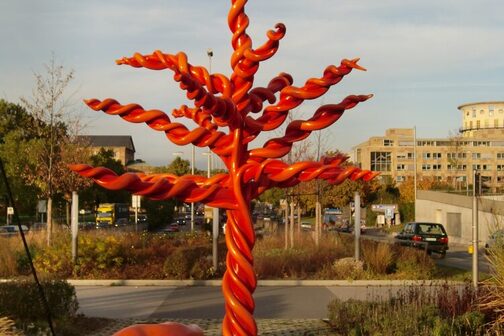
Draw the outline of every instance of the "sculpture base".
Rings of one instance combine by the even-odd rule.
[[[130,326],[120,330],[112,336],[204,336],[203,330],[196,325],[193,324],[189,325],[185,325],[180,323],[172,322],[165,322],[167,323],[155,324],[139,324]]]

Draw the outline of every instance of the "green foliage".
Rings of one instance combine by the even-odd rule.
[[[177,156],[168,166],[167,168],[167,172],[178,176],[182,176],[190,173],[191,171],[190,162],[181,158]]]
[[[43,306],[40,302],[38,289],[33,281],[13,281],[11,282],[0,283],[0,316],[9,316],[17,322],[32,322],[45,319],[46,313]],[[52,315],[60,318],[71,317],[75,316],[78,308],[78,304],[74,287],[62,280],[55,280],[53,281],[43,281],[42,284]]]
[[[146,212],[148,219],[148,231],[154,231],[167,225],[171,223],[173,218],[175,205],[177,204],[175,200],[171,199],[162,201],[158,201],[146,199],[144,199],[142,204]]]
[[[402,222],[406,222],[413,221],[415,217],[415,206],[414,202],[410,202],[408,203],[404,202],[400,202],[399,205],[399,210],[402,221]]]
[[[279,206],[280,202],[280,200],[285,198],[286,194],[286,191],[279,188],[273,188],[266,190],[264,193],[259,196],[259,200],[262,202],[267,202],[274,205],[275,206]]]
[[[108,190],[95,184],[94,184],[80,193],[80,200],[86,207],[95,208],[101,203],[129,203],[131,199],[130,193],[123,190],[118,191]],[[120,161],[115,159],[113,150],[101,148],[99,152],[90,157],[90,165],[97,167],[104,167],[110,169],[119,175],[123,174],[126,170]]]
[[[33,257],[33,261],[34,265],[39,272],[62,278],[69,277],[73,271],[73,265],[71,255],[71,248],[70,235],[66,234],[58,234],[50,246],[40,246],[36,249],[36,253]]]
[[[120,269],[124,264],[126,256],[125,246],[124,245],[119,237],[111,235],[95,236],[87,236],[81,235],[79,238],[79,255],[78,264],[76,267],[76,274],[101,274],[105,271],[109,271],[115,269]]]

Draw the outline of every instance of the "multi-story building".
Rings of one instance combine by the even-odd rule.
[[[120,161],[124,165],[134,161],[135,149],[132,137],[130,136],[99,135],[90,135],[88,136],[80,136],[79,140],[88,145],[89,145],[92,150],[93,154],[95,154],[99,152],[101,148],[108,150],[112,150],[114,153],[114,158]]]
[[[495,192],[504,190],[504,102],[483,102],[462,105],[458,107],[462,114],[462,126],[458,135],[448,138],[416,138],[416,147],[414,129],[387,129],[384,136],[372,137],[353,148],[353,158],[356,164],[362,168],[381,172],[381,176],[388,176],[395,181],[400,183],[408,177],[413,177],[416,170],[418,179],[429,178],[452,183],[456,186],[465,187],[473,183],[473,171],[478,170],[482,177],[482,181]]]

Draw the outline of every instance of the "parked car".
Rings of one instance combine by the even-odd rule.
[[[429,254],[433,252],[440,254],[441,258],[445,256],[448,249],[448,236],[442,224],[437,223],[419,222],[411,222],[413,223],[408,223],[403,227],[402,231],[397,234],[394,239],[396,244],[404,246],[408,246],[423,249]]]
[[[301,229],[304,231],[312,231],[312,224],[307,222],[302,222],[301,225]]]
[[[19,229],[17,225],[3,225],[5,226],[0,226],[0,236],[11,236],[18,235],[19,233]],[[21,226],[24,233],[28,232],[29,228],[27,226],[23,225]]]
[[[167,233],[178,232],[180,231],[180,228],[178,223],[173,223],[168,226],[168,227],[163,230],[163,232]]]
[[[489,254],[492,249],[504,247],[504,231],[503,229],[499,229],[492,233],[489,238],[485,244],[485,250],[486,254]]]

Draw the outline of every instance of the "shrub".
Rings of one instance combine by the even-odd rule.
[[[164,273],[167,277],[171,278],[180,279],[187,279],[190,277],[190,273],[194,266],[201,258],[205,258],[206,256],[211,255],[211,248],[207,246],[192,246],[194,247],[179,248],[166,258],[163,268]]]
[[[399,292],[396,296],[384,301],[368,301],[349,300],[345,302],[338,299],[332,301],[328,307],[329,320],[334,329],[341,335],[443,335],[484,335],[485,316],[480,311],[474,310],[474,305],[458,305],[459,309],[446,310],[446,296],[439,295],[448,289],[452,293],[458,293],[457,288],[440,287],[435,289],[427,287],[419,288],[413,287]],[[461,301],[469,301],[464,296],[471,296],[463,291],[458,294],[462,297]],[[448,301],[453,302],[453,298]]]
[[[45,319],[46,315],[45,309],[41,302],[38,289],[35,283],[31,281],[15,281],[11,282],[0,283],[0,316],[8,316],[17,321],[25,321],[30,322]],[[78,304],[74,287],[69,284],[65,281],[58,280],[56,281],[43,281],[42,284],[52,315],[60,318],[71,317],[75,316],[78,308]]]
[[[403,279],[430,279],[435,271],[435,263],[424,251],[405,247],[394,246],[394,253],[396,257],[395,269],[396,277]]]
[[[124,246],[121,241],[122,236],[108,234],[106,235],[88,235],[79,237],[79,254],[77,272],[83,274],[100,274],[107,273],[114,270],[120,269],[124,265],[126,251]]]

